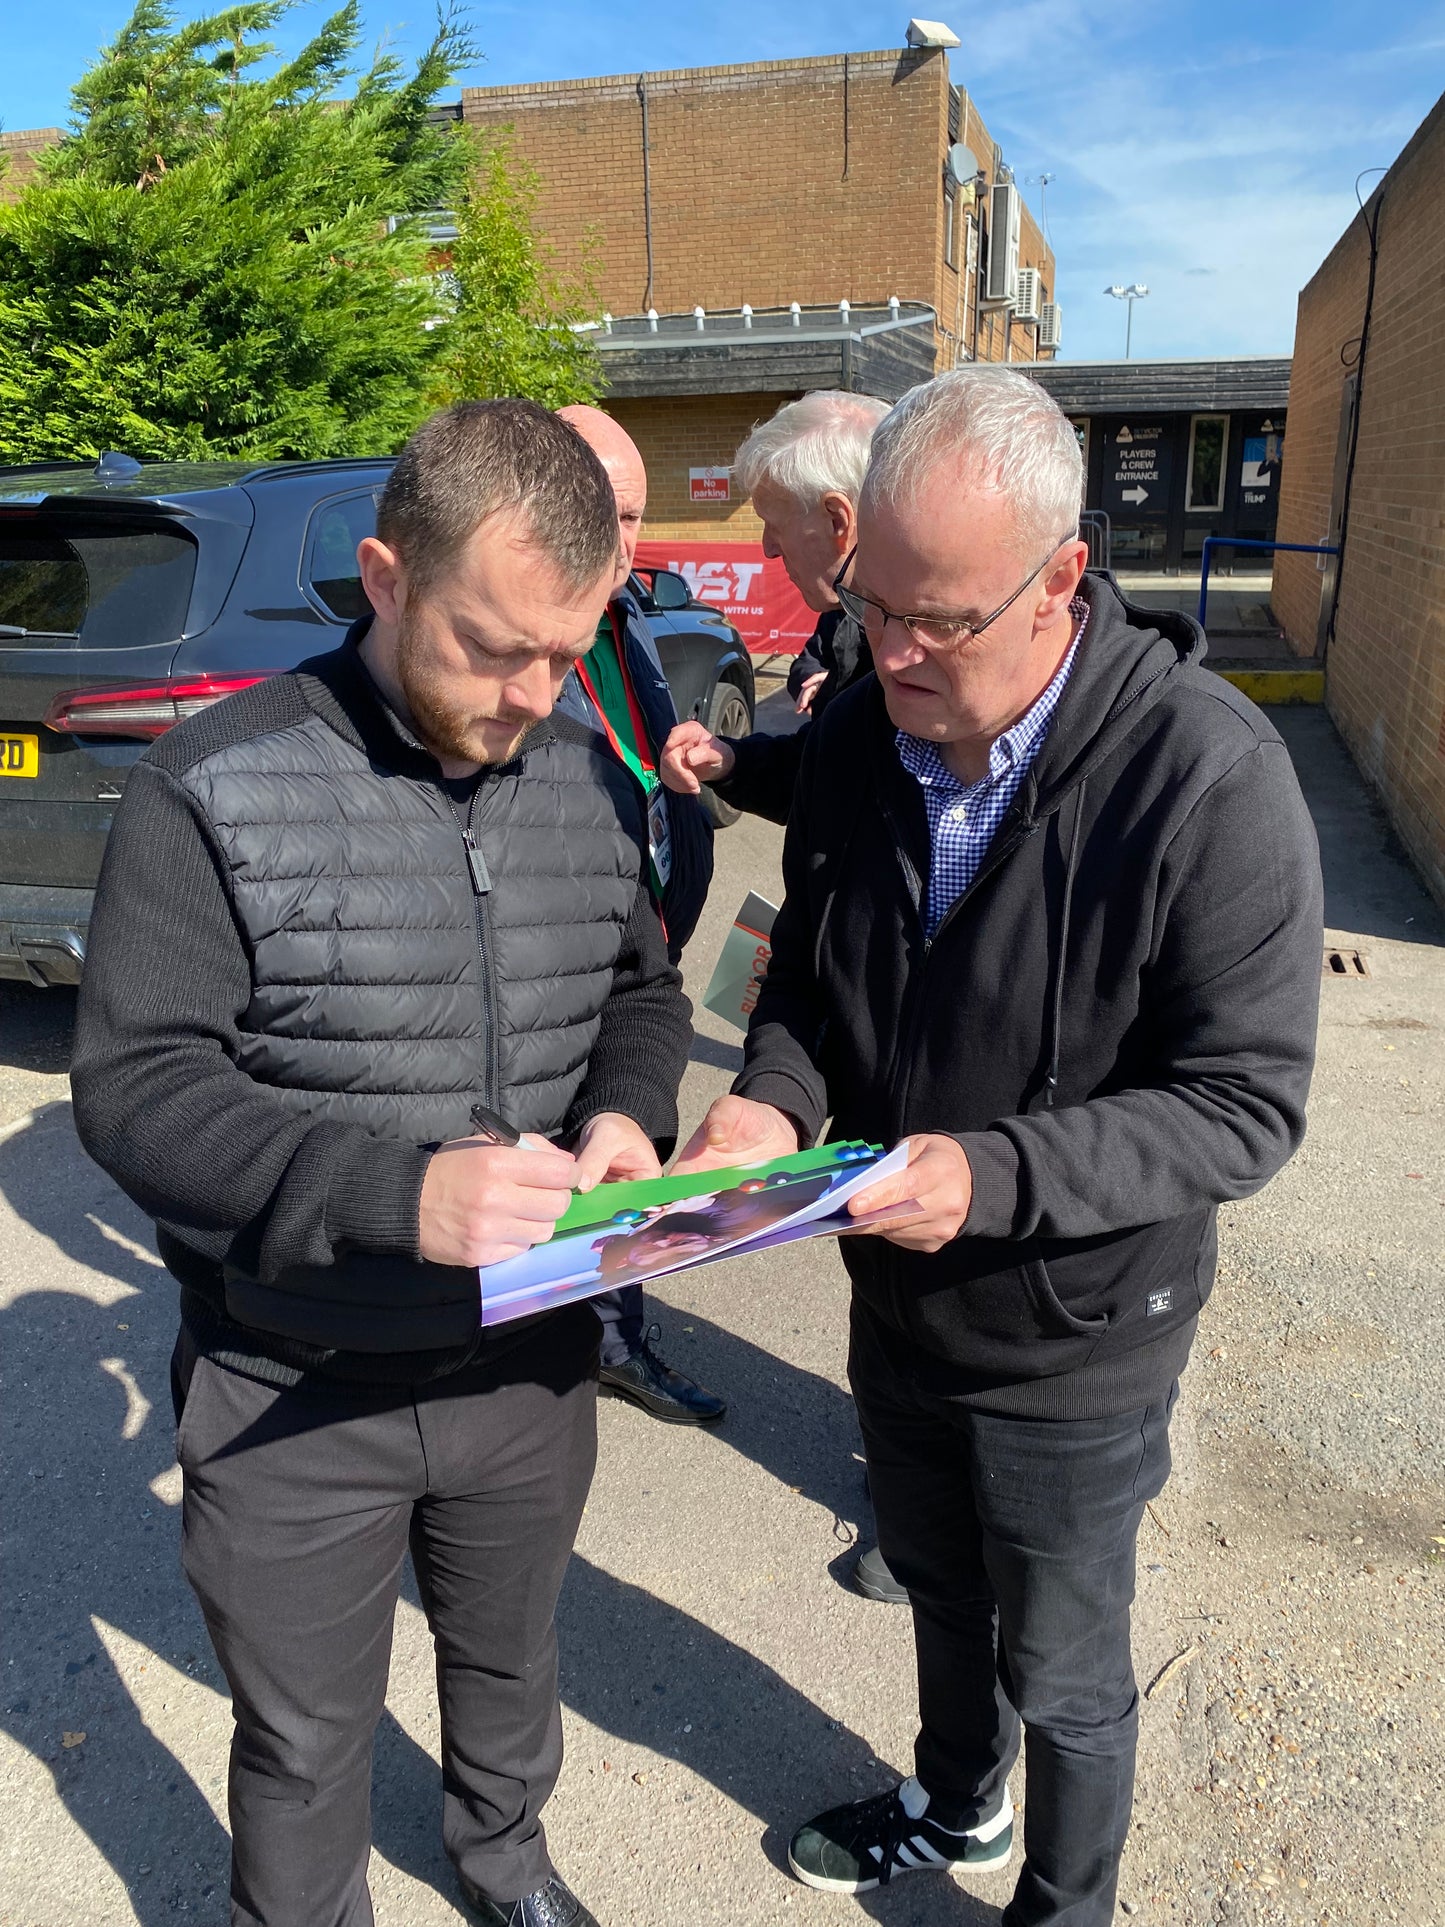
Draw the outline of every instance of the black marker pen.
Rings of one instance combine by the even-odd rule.
[[[516,1146],[521,1140],[521,1133],[499,1115],[478,1102],[471,1105],[469,1115],[475,1133],[496,1144],[511,1147]]]

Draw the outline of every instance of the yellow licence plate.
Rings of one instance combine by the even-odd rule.
[[[0,777],[37,778],[39,772],[38,735],[0,735]]]

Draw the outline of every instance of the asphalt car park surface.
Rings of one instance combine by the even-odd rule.
[[[1310,1139],[1262,1196],[1222,1212],[1220,1282],[1204,1318],[1174,1428],[1175,1474],[1141,1532],[1135,1654],[1144,1697],[1137,1813],[1120,1891],[1123,1916],[1142,1922],[1433,1926],[1445,1918],[1445,1170],[1445,927],[1395,848],[1320,710],[1280,713],[1323,836],[1330,946],[1363,956],[1369,973],[1326,978]],[[871,1918],[895,1927],[978,1927],[997,1920],[1013,1875],[911,1876],[861,1901],[804,1891],[784,1871],[789,1830],[821,1807],[883,1786],[910,1767],[913,1691],[908,1614],[853,1595],[845,1575],[870,1526],[844,1369],[846,1292],[836,1250],[820,1242],[670,1280],[652,1299],[666,1357],[730,1399],[729,1417],[711,1433],[662,1426],[615,1402],[601,1407],[601,1460],[560,1611],[567,1760],[547,1821],[557,1863],[606,1927],[744,1927]],[[0,1317],[5,1385],[0,1921],[6,1927],[225,1920],[227,1699],[176,1559],[179,1487],[166,1387],[175,1298],[144,1219],[82,1155],[71,1127],[64,1075],[73,993],[0,984]],[[441,1843],[435,1696],[425,1627],[410,1584],[398,1614],[390,1693],[376,1748],[373,1892],[382,1927],[439,1927],[459,1913]],[[718,880],[684,964],[695,1003],[746,891],[777,899],[780,831],[746,818],[718,836]],[[682,1112],[694,1121],[741,1061],[738,1032],[700,1010]]]

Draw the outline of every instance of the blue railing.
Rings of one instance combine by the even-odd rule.
[[[1339,555],[1339,547],[1330,545],[1311,545],[1267,540],[1210,536],[1204,540],[1201,555],[1201,578],[1197,618],[1201,627],[1206,627],[1206,615],[1211,553],[1215,548],[1226,548],[1273,552],[1280,551],[1309,553],[1317,555]]]

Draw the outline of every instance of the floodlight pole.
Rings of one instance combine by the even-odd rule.
[[[1127,305],[1125,360],[1130,358],[1132,337],[1132,311],[1135,300],[1148,296],[1149,290],[1145,284],[1135,283],[1127,286],[1116,284],[1108,286],[1104,292],[1114,298],[1124,300]]]

